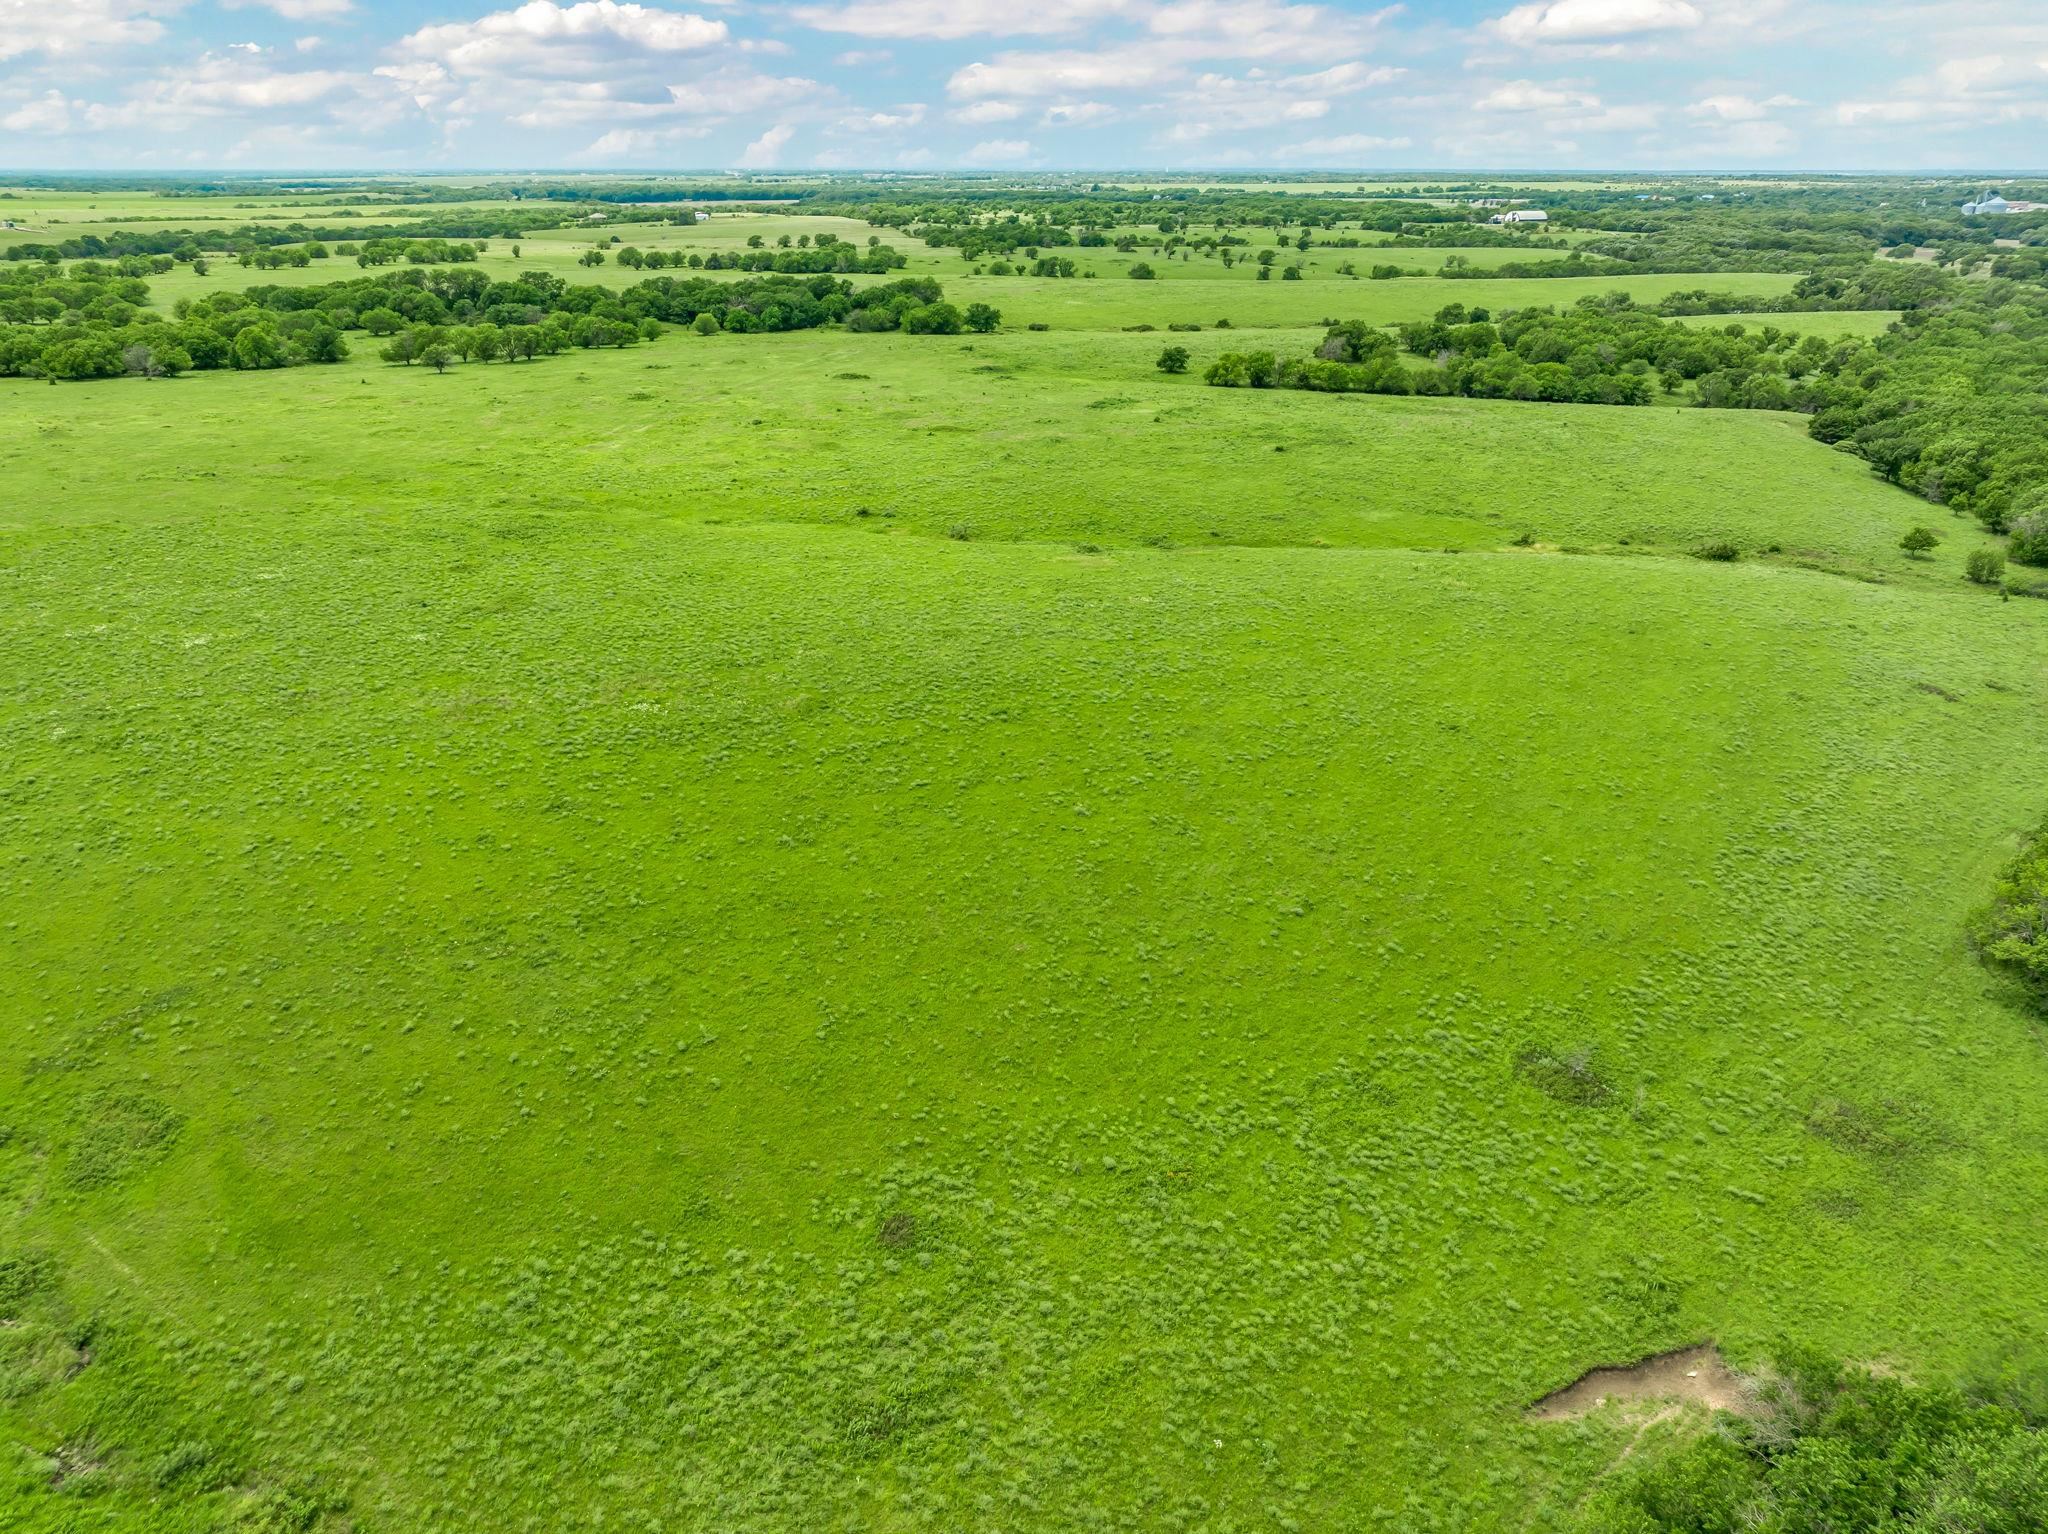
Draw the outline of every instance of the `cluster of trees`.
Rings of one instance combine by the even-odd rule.
[[[1758,1416],[1725,1420],[1718,1429],[1640,1459],[1603,1482],[1580,1521],[1584,1534],[1820,1534],[2034,1534],[2042,1528],[2048,1492],[2048,1367],[2036,1360],[2001,1363],[1955,1387],[1927,1386],[1796,1356],[1781,1377],[1766,1383]]]
[[[1899,324],[1867,346],[1867,363],[1853,371],[1854,386],[1818,410],[1810,427],[1819,440],[1838,443],[1862,456],[1889,480],[1942,505],[1976,516],[1992,531],[2012,533],[2011,556],[2022,563],[2048,565],[2048,289],[1996,279],[1972,285],[1955,300],[1907,313]]]
[[[629,267],[650,269],[675,268],[768,272],[792,275],[815,274],[882,274],[907,266],[907,256],[871,236],[865,248],[823,233],[812,244],[810,236],[803,236],[801,245],[719,252],[645,251],[629,246],[616,251],[616,260]]]
[[[1979,951],[1987,961],[2011,972],[2024,982],[2041,1005],[2048,1009],[2048,825],[2044,825],[2026,850],[2000,876],[1991,905],[1974,921],[1972,935]],[[2048,521],[2044,521],[2040,535],[2044,544],[2048,544]],[[2048,565],[2048,547],[2038,562]]]
[[[390,238],[374,238],[343,246],[341,253],[353,255],[359,267],[367,269],[403,262],[419,266],[472,263],[489,249],[486,241],[451,241],[439,238],[413,239]],[[316,243],[302,248],[325,254],[324,248]]]
[[[514,282],[495,282],[474,266],[387,272],[320,286],[262,286],[179,301],[172,320],[147,309],[147,283],[109,273],[79,277],[36,264],[0,274],[0,376],[90,379],[133,373],[152,377],[219,368],[262,369],[347,359],[350,333],[364,332],[384,343],[380,355],[393,362],[446,366],[455,360],[523,359],[579,347],[619,346],[654,337],[667,325],[685,325],[700,333],[796,330],[843,323],[852,330],[944,334],[995,330],[1001,314],[989,305],[952,306],[932,279],[913,278],[861,288],[836,277],[650,278],[622,291],[572,285],[553,273],[530,271]]]
[[[1719,302],[1710,295],[1684,295],[1655,309],[1636,305],[1624,294],[1585,298],[1571,309],[1533,308],[1495,316],[1484,309],[1448,304],[1433,319],[1400,327],[1400,346],[1420,364],[1401,363],[1393,339],[1358,322],[1332,328],[1313,358],[1283,360],[1265,352],[1225,355],[1204,376],[1214,385],[1626,405],[1673,401],[1704,407],[1798,411],[1809,414],[1811,435],[1859,454],[1890,481],[2011,536],[2008,552],[2017,563],[2048,565],[2048,291],[1993,279],[1912,310],[1879,338],[1830,340],[1769,325],[1687,326],[1668,319],[1661,309]]]

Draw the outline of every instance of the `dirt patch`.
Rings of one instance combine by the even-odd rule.
[[[1580,1417],[1611,1403],[1698,1403],[1715,1410],[1744,1413],[1755,1404],[1744,1380],[1727,1366],[1713,1343],[1708,1343],[1657,1355],[1630,1366],[1594,1368],[1572,1384],[1537,1401],[1529,1410],[1535,1420],[1556,1421]]]

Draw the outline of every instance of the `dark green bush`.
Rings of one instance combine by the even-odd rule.
[[[2003,871],[1995,888],[1992,904],[1973,922],[1971,935],[1981,955],[1989,962],[2021,977],[2044,1003],[2048,1005],[2048,826],[2044,826],[2025,851]]]

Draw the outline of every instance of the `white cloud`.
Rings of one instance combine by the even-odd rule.
[[[1152,88],[1171,81],[1182,73],[1181,67],[1160,50],[1140,45],[1107,49],[1097,52],[1067,51],[998,54],[991,62],[974,62],[955,72],[947,84],[948,93],[957,99],[1020,96],[1025,98]]]
[[[648,158],[684,140],[702,138],[710,131],[702,125],[684,125],[655,130],[645,129],[614,129],[601,136],[580,153],[579,159],[608,162]]]
[[[269,10],[288,20],[324,20],[348,14],[354,9],[353,0],[220,0],[229,9],[261,8]]]
[[[978,102],[952,111],[948,115],[953,121],[974,125],[987,125],[1013,120],[1021,116],[1024,109],[1015,103],[992,99]]]
[[[1599,107],[1599,97],[1575,89],[1544,85],[1528,80],[1517,80],[1500,85],[1475,104],[1477,110],[1487,112],[1550,112]]]
[[[186,0],[0,0],[0,60],[38,53],[60,58],[80,54],[98,55],[112,49],[143,46],[158,42],[166,34],[162,19],[182,9]]]
[[[515,9],[493,12],[469,22],[430,25],[402,38],[395,48],[401,57],[416,64],[437,66],[455,76],[603,74],[621,55],[692,53],[726,42],[730,30],[723,21],[616,0],[581,0],[565,7],[550,0],[531,0]]]
[[[0,130],[23,133],[55,134],[67,131],[71,125],[69,106],[63,94],[53,89],[0,117]]]
[[[795,132],[794,125],[780,123],[771,127],[747,145],[736,163],[739,168],[763,168],[773,166],[778,162],[781,152]]]
[[[1609,43],[1660,33],[1689,30],[1700,26],[1703,19],[1699,9],[1687,0],[1538,0],[1516,7],[1493,23],[1494,30],[1507,41],[1522,45],[1575,45]]]
[[[371,78],[339,71],[310,70],[278,71],[251,59],[208,54],[182,72],[160,74],[137,84],[122,101],[88,105],[84,113],[87,124],[96,129],[134,128],[173,129],[212,119],[311,107],[347,95],[379,92]]]
[[[302,54],[315,51],[323,45],[323,39],[315,34],[296,38],[293,45],[296,51]]]
[[[995,139],[978,142],[967,153],[965,164],[976,165],[1016,162],[1027,159],[1033,150],[1029,140],[1017,139]]]
[[[1359,16],[1323,5],[1281,3],[1277,0],[1174,0],[1152,12],[1146,24],[1155,36],[1188,44],[1202,57],[1314,61],[1356,52],[1368,46],[1373,32],[1391,11]]]
[[[1408,137],[1383,137],[1359,133],[1309,139],[1281,146],[1275,156],[1282,160],[1318,160],[1329,163],[1351,156],[1368,155],[1388,150],[1405,150],[1412,146]]]
[[[1071,33],[1092,23],[1128,10],[1132,0],[1034,0],[1020,5],[1013,0],[853,0],[839,5],[799,5],[789,13],[797,22],[815,29],[873,38],[955,40],[984,35],[1053,35]]]
[[[851,50],[838,54],[833,60],[834,66],[851,69],[870,68],[891,62],[894,54],[888,49]]]
[[[1121,115],[1117,109],[1106,103],[1091,101],[1055,103],[1046,108],[1041,119],[1042,125],[1052,127],[1076,127],[1105,123],[1114,120]]]
[[[897,132],[917,127],[924,121],[927,109],[923,103],[909,103],[892,110],[883,110],[850,113],[840,117],[834,125],[834,131],[859,134]]]
[[[1767,118],[1776,110],[1804,105],[1799,99],[1786,95],[1780,95],[1761,101],[1739,94],[1718,94],[1702,98],[1686,108],[1686,115],[1699,120],[1733,124],[1760,121]]]

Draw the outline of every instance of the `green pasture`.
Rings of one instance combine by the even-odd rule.
[[[632,1530],[1566,1533],[1589,1488],[1641,1440],[1624,1417],[1539,1424],[1526,1406],[1589,1369],[1711,1339],[1744,1366],[1795,1342],[1931,1380],[2048,1323],[2048,1253],[2030,1239],[2048,1169],[2048,1069],[2037,1016],[1969,951],[1966,923],[2046,805],[2048,608],[1962,579],[1987,534],[1811,439],[1800,416],[1206,388],[1200,370],[1224,350],[1308,351],[1328,318],[1398,324],[1456,302],[1504,310],[1612,291],[1784,293],[1791,275],[1345,280],[1320,248],[1301,282],[1084,249],[1096,279],[1005,278],[859,221],[723,212],[696,228],[612,225],[491,241],[483,269],[624,284],[643,273],[576,262],[597,238],[710,251],[784,233],[877,234],[1004,323],[995,335],[693,334],[515,364],[388,367],[360,332],[346,364],[66,386],[0,379],[0,1194],[0,1528],[43,1534]],[[356,275],[343,261],[154,279],[154,299]],[[1893,314],[1743,314],[1693,321],[1867,336]]]

